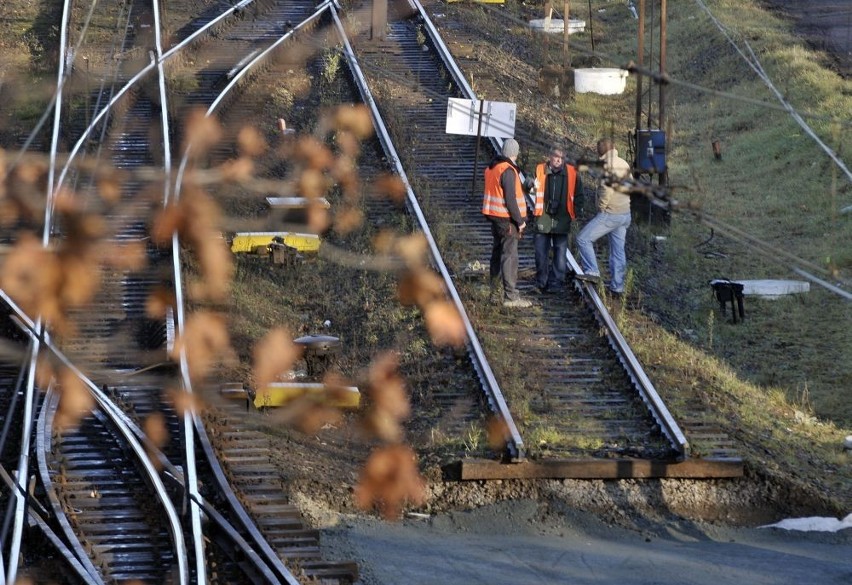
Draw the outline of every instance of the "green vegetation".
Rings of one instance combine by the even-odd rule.
[[[831,160],[781,106],[775,94],[759,79],[697,2],[668,2],[668,73],[674,81],[667,88],[669,186],[676,206],[669,226],[649,225],[638,217],[628,241],[629,262],[634,272],[634,289],[616,313],[618,323],[676,418],[698,408],[728,431],[750,466],[828,492],[842,511],[852,505],[852,471],[842,445],[844,435],[852,434],[852,404],[847,398],[852,379],[852,303],[813,283],[809,294],[772,300],[745,297],[746,322],[734,325],[720,314],[707,282],[714,278],[803,279],[787,268],[788,257],[796,257],[807,271],[830,282],[849,281],[852,273],[852,217],[839,211],[852,203],[852,185]],[[827,145],[843,158],[850,151],[849,114],[852,110],[852,83],[828,68],[829,59],[802,44],[792,33],[790,24],[765,11],[757,2],[721,0],[709,8],[747,55],[746,40],[777,89]],[[622,154],[627,150],[626,136],[635,124],[636,82],[632,76],[623,95],[565,94],[557,98],[540,94],[518,100],[518,136],[537,145],[543,138],[564,136],[577,143],[573,156],[587,156],[597,136],[613,135]],[[494,50],[511,51],[511,77],[530,84],[540,68],[562,63],[561,43],[551,42],[543,60],[532,47],[509,47],[499,40],[507,28],[519,26],[506,13],[522,20],[539,17],[541,7],[508,2],[505,11],[483,6],[449,5],[449,19],[479,23]],[[622,2],[592,1],[596,55],[590,55],[589,32],[571,37],[574,66],[621,66],[636,58],[636,23]],[[757,247],[706,225],[711,218],[719,225],[747,233],[758,240]],[[722,160],[715,160],[710,143],[718,138],[722,146]],[[483,71],[467,61],[468,76],[475,78]],[[576,8],[575,16],[588,19],[585,6]],[[693,443],[693,453],[702,453],[700,441]],[[504,62],[500,53],[489,62]]]

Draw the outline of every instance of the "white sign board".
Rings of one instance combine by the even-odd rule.
[[[516,104],[507,102],[501,102],[474,100],[455,98],[449,98],[446,123],[446,133],[453,134],[472,135],[476,136],[479,128],[479,121],[480,107],[482,107],[482,120],[480,135],[486,137],[510,138],[514,136],[516,113]]]

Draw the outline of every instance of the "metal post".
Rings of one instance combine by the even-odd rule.
[[[372,0],[372,15],[370,36],[370,40],[385,40],[385,32],[387,25],[387,6],[388,0]]]
[[[570,66],[569,39],[569,24],[570,0],[565,0],[564,5],[564,13],[563,17],[564,19],[563,42],[563,78]]]
[[[645,0],[639,0],[638,33],[637,60],[637,67],[642,70],[644,63],[644,39],[645,17]],[[635,126],[638,139],[638,132],[641,127],[642,109],[643,74],[639,73],[636,77],[637,84],[636,95],[636,121]]]
[[[591,0],[589,0],[588,4],[589,8],[589,21],[590,29],[591,49],[593,53],[595,51],[594,32],[593,24],[592,7]]]
[[[481,129],[484,105],[485,99],[480,99],[479,108],[479,116],[478,120],[476,144],[473,169],[472,184],[472,198],[476,198],[476,183],[478,168],[478,158],[480,147]]]
[[[86,64],[86,103],[85,101],[86,109],[86,127],[90,126],[89,125],[90,115],[90,106],[91,108],[90,99],[90,62],[88,56],[84,56],[83,58]]]
[[[661,77],[666,73],[666,69],[667,19],[667,0],[661,0],[660,29],[660,62],[659,73]],[[666,128],[665,110],[666,104],[666,84],[659,82],[659,127],[662,129]]]

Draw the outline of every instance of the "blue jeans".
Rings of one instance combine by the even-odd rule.
[[[565,283],[567,268],[567,258],[568,234],[552,233],[535,233],[534,238],[536,277],[536,284],[540,289],[562,287]],[[549,255],[552,249],[552,264]]]
[[[593,244],[597,240],[606,235],[608,236],[610,253],[609,260],[609,267],[611,274],[610,289],[616,292],[623,292],[626,269],[625,238],[627,229],[631,222],[631,216],[630,212],[622,214],[612,214],[600,211],[580,232],[576,239],[580,255],[581,265],[585,273],[589,274],[600,275]]]

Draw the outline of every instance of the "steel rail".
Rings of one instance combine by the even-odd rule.
[[[256,0],[241,0],[240,2],[227,10],[185,39],[164,53],[160,59],[154,57],[149,64],[144,67],[131,78],[125,84],[118,92],[93,119],[76,143],[69,154],[66,163],[58,180],[57,186],[62,184],[72,161],[93,130],[108,113],[118,100],[143,78],[161,64],[175,56],[182,49],[192,42],[197,37],[229,16],[233,16],[236,10],[244,8]]]
[[[57,535],[44,518],[47,514],[47,510],[42,507],[37,500],[28,496],[28,492],[24,492],[19,495],[28,501],[27,513],[30,526],[37,526],[61,555],[63,559],[82,582],[98,584],[103,583],[97,573],[90,572],[95,568],[90,563],[87,569],[85,562],[78,558],[72,549]],[[4,468],[0,466],[0,478],[9,490],[17,490],[17,484]]]
[[[45,325],[39,315],[36,327],[40,334],[33,338],[31,350],[26,388],[24,396],[24,409],[22,421],[21,440],[16,480],[18,489],[14,490],[11,496],[15,501],[15,516],[9,553],[9,561],[5,573],[6,582],[15,583],[17,579],[18,559],[22,543],[25,514],[25,499],[19,495],[25,492],[29,471],[30,444],[34,417],[35,389],[35,375],[40,344],[39,338],[45,334]],[[66,75],[65,69],[68,22],[70,18],[71,0],[65,0],[60,28],[60,47],[54,107],[54,124],[51,141],[44,222],[42,237],[42,246],[46,248],[49,244],[53,220],[52,216],[54,195],[53,177],[59,141],[59,132],[61,117],[62,92]]]
[[[38,465],[44,490],[56,521],[63,533],[75,558],[79,561],[87,573],[91,574],[91,582],[95,585],[106,585],[104,578],[91,559],[76,536],[72,527],[54,488],[52,482],[45,458],[37,457]],[[49,393],[45,396],[44,405],[38,420],[37,447],[37,453],[46,453],[48,448],[46,444],[47,430],[50,423],[47,415],[49,402],[54,400],[52,385]]]
[[[208,518],[221,528],[222,530],[239,549],[246,559],[250,559],[264,577],[266,583],[279,583],[279,577],[268,566],[268,560],[260,558],[254,550],[253,545],[242,538],[226,519],[221,516],[210,503],[196,492],[195,497],[195,502]],[[157,446],[150,442],[142,430],[119,408],[110,402],[113,411],[116,417],[121,419],[145,445],[151,456],[157,459],[167,473],[165,477],[181,489],[185,489],[185,482],[181,469],[175,467],[162,453]],[[95,573],[90,582],[103,583],[98,572],[91,563],[87,555],[83,554],[82,558],[76,559],[84,566],[89,565],[88,571]],[[70,363],[60,350],[54,347],[48,340],[45,345],[64,363]],[[33,335],[31,327],[19,318],[15,320],[23,332]],[[83,374],[79,374],[79,378],[89,387],[94,389],[98,386]],[[44,432],[39,432],[40,449],[44,450],[43,444]],[[68,524],[63,515],[59,515],[59,522]],[[55,494],[49,491],[47,495],[55,501]],[[46,468],[42,470],[42,475],[50,477]],[[298,585],[298,581],[287,581],[288,585]],[[280,559],[275,558],[280,565]],[[0,467],[0,476],[3,472]],[[30,508],[30,513],[35,512]],[[57,500],[55,505],[59,505]]]
[[[405,186],[408,204],[428,242],[432,258],[444,280],[451,298],[463,321],[467,335],[472,361],[484,382],[486,396],[491,406],[505,423],[508,435],[507,448],[512,461],[525,458],[525,449],[524,444],[495,376],[486,357],[450,274],[443,260],[435,239],[416,197],[373,97],[368,86],[336,10],[331,11],[343,43],[347,61],[361,93],[363,100],[370,108],[374,124],[378,132],[379,138],[389,159],[392,163]]]
[[[679,456],[683,457],[688,448],[688,443],[684,435],[644,371],[593,287],[586,287],[596,318],[605,328],[608,333],[608,341],[656,423]],[[456,63],[437,29],[429,17],[419,0],[409,0],[415,6],[440,59],[459,88],[472,99],[477,98],[462,72]],[[579,268],[569,252],[568,257],[575,271],[580,272]],[[492,139],[492,145],[497,149],[498,143]]]
[[[200,496],[198,490],[197,467],[195,457],[194,436],[191,419],[196,416],[193,401],[189,400],[190,406],[183,411],[182,422],[184,449],[184,508],[189,507],[191,534],[195,564],[196,582],[205,584],[207,580],[201,513],[198,503]],[[163,133],[164,173],[166,177],[171,176],[172,169],[170,131],[168,111],[168,100],[163,61],[159,0],[152,0],[153,5],[156,54],[161,121]],[[163,184],[164,192],[164,206],[168,203],[170,196],[170,181],[166,180]],[[185,346],[181,350],[181,373],[187,373],[186,365]],[[184,376],[183,391],[192,395],[192,390],[188,376]],[[177,242],[176,236],[173,240],[173,258],[177,257],[175,249]]]
[[[154,466],[133,429],[126,421],[126,415],[105,395],[101,389],[80,370],[50,341],[49,334],[44,333],[41,341],[63,365],[88,387],[91,394],[103,412],[107,414],[112,422],[131,448],[155,492],[167,518],[170,535],[174,544],[179,575],[179,582],[184,585],[190,581],[186,564],[187,553],[179,516],[173,505],[157,470]],[[39,334],[36,325],[5,291],[0,290],[0,299],[7,303],[17,317],[16,322],[23,331],[35,339]]]
[[[427,12],[419,0],[408,0],[416,9],[424,23],[430,38],[436,49],[439,56],[452,77],[456,84],[467,97],[472,100],[478,99],[472,87],[469,83],[450,52],[437,28],[429,17]],[[500,151],[503,144],[493,137],[488,138],[497,153]],[[521,178],[523,182],[523,176]]]
[[[195,428],[213,474],[232,511],[259,549],[265,560],[280,579],[290,585],[298,585],[298,581],[273,550],[228,484],[220,464],[207,437],[203,421],[197,413],[193,413]],[[330,1],[326,0],[316,8],[313,14],[283,35],[268,47],[244,65],[231,79],[208,108],[206,116],[210,117],[223,102],[225,98],[252,69],[265,61],[267,56],[296,33],[319,18],[330,7]],[[179,335],[185,321],[184,298],[181,273],[180,250],[178,234],[172,236],[173,264],[176,298],[175,308],[176,334]],[[174,200],[179,199],[186,168],[189,162],[190,144],[185,150],[177,173],[174,188]],[[181,349],[180,366],[182,383],[191,393],[191,385],[185,349]]]
[[[27,360],[25,358],[20,365],[11,400],[6,413],[2,431],[0,435],[0,458],[5,450],[11,426],[18,408],[18,401],[27,370],[24,366]],[[0,532],[0,543],[7,543],[11,523],[15,520],[17,508],[17,497],[13,496],[9,499]],[[5,582],[5,563],[0,554],[0,581]],[[11,490],[19,494],[23,493],[18,485],[10,478],[9,483]],[[30,341],[25,356],[30,356],[32,352],[33,341]],[[6,473],[4,468],[0,467],[0,473]]]
[[[609,342],[634,384],[641,398],[648,408],[652,416],[681,459],[687,456],[689,445],[684,433],[670,412],[627,342],[598,294],[594,285],[590,283],[581,283],[575,280],[575,286],[584,289],[594,308],[595,317],[605,328]],[[582,270],[571,252],[567,250],[567,259],[573,271],[579,274]]]

